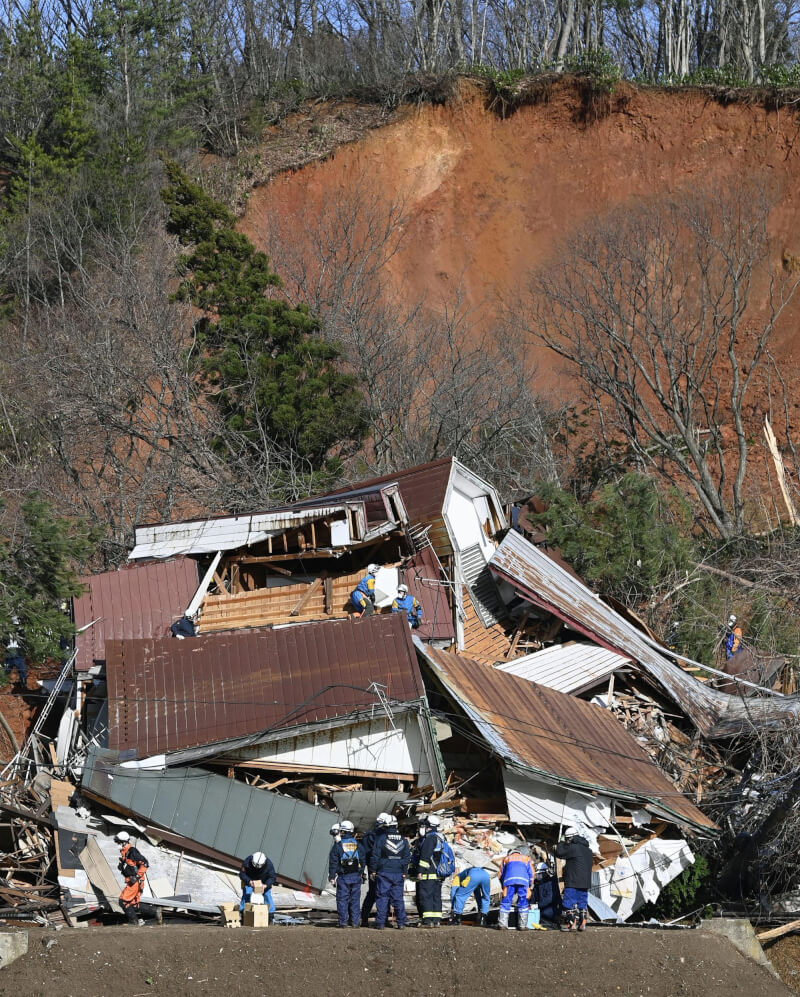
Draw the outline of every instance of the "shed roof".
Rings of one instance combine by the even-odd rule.
[[[179,641],[174,638],[109,642],[107,653],[109,704],[109,747],[115,750],[136,749],[141,757],[268,734],[293,727],[369,713],[379,706],[375,692],[366,691],[371,682],[383,683],[388,700],[399,703],[419,701],[425,694],[407,622],[397,615],[368,617],[362,620],[315,623],[272,630],[254,630],[203,636]]]
[[[603,647],[593,644],[571,641],[564,644],[558,644],[507,662],[498,662],[497,667],[502,671],[564,693],[575,694],[591,688],[610,676],[614,671],[631,663],[631,659],[620,655]]]
[[[455,632],[452,612],[447,595],[446,582],[442,575],[440,567],[432,548],[427,547],[408,560],[404,573],[404,581],[409,587],[410,593],[418,599],[423,608],[423,621],[416,633],[425,640],[455,640]]]
[[[76,664],[78,671],[87,672],[94,664],[103,662],[106,656],[105,645],[107,640],[118,639],[159,637],[166,636],[172,623],[180,619],[196,591],[199,582],[196,562],[189,558],[179,557],[168,561],[133,565],[81,579],[84,593],[72,601],[76,629],[97,621],[76,638],[77,655]]]
[[[510,764],[563,786],[608,794],[616,798],[649,803],[674,820],[707,831],[716,826],[668,781],[633,738],[606,709],[456,655],[417,645],[419,651],[429,663],[437,677],[471,719],[492,749]]]

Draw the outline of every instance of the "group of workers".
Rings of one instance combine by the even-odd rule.
[[[470,898],[475,900],[480,927],[489,925],[491,871],[475,866],[456,871],[453,850],[440,831],[440,820],[434,815],[424,815],[419,819],[418,835],[413,844],[400,832],[396,817],[381,812],[372,828],[358,841],[352,821],[344,820],[330,828],[334,841],[329,854],[329,880],[336,890],[338,927],[367,927],[375,909],[374,928],[384,929],[392,912],[396,929],[407,927],[404,886],[407,877],[416,881],[416,904],[420,927],[431,928],[442,924],[442,885],[451,877],[451,925],[459,926]],[[527,846],[512,848],[500,863],[499,876],[502,892],[496,927],[508,930],[510,914],[516,905],[518,930],[539,926],[540,919],[556,925],[562,918],[561,931],[584,931],[588,920],[588,891],[591,883],[592,851],[576,827],[568,827],[553,854],[564,860],[562,897],[556,877],[546,862],[535,863]],[[119,898],[129,924],[141,924],[139,908],[149,862],[131,842],[128,832],[120,831],[115,838],[120,847],[119,869],[126,883]],[[274,865],[264,852],[257,851],[245,858],[239,872],[242,889],[240,912],[252,901],[257,883],[263,887],[263,901],[272,915],[276,910],[271,890],[277,879]],[[362,902],[363,882],[369,884]]]
[[[367,573],[360,581],[351,594],[351,603],[355,614],[359,617],[372,614],[375,610],[376,602],[376,576],[381,567],[377,563],[372,563],[368,565]],[[422,607],[418,600],[410,594],[408,586],[402,582],[397,588],[397,596],[391,603],[391,613],[404,613],[412,629],[418,629],[422,621],[423,612]]]

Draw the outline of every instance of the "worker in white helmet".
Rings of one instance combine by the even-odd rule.
[[[240,904],[240,912],[243,913],[245,904],[251,901],[256,881],[264,885],[264,902],[268,907],[270,915],[275,913],[275,905],[271,892],[271,888],[276,882],[276,873],[272,862],[263,852],[257,851],[243,860],[240,870],[240,878],[242,886],[242,896]]]
[[[363,845],[356,840],[354,825],[348,820],[343,820],[340,824],[340,840],[334,843],[329,856],[329,880],[336,888],[338,928],[355,927],[360,926],[360,893],[363,874],[366,868],[366,858]]]
[[[149,862],[141,852],[131,843],[129,832],[121,831],[115,835],[115,840],[120,846],[120,857],[118,868],[126,882],[119,899],[129,924],[140,925],[144,923],[139,917],[140,900],[144,887],[146,872],[149,867]]]
[[[377,563],[370,563],[367,570],[367,574],[362,578],[351,595],[351,601],[355,614],[361,617],[372,614],[375,609],[375,579],[380,567]]]
[[[364,835],[362,841],[367,865],[376,841],[379,836],[383,834],[392,821],[392,815],[382,812],[377,815],[375,826]],[[368,922],[376,901],[376,875],[369,875],[369,885],[362,904],[361,913],[361,927],[368,927]]]
[[[403,583],[398,586],[397,591],[397,596],[392,604],[391,613],[404,613],[412,629],[418,629],[422,620],[422,607],[418,600],[413,596],[409,592],[408,586]]]

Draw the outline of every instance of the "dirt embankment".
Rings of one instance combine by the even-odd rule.
[[[580,124],[580,97],[573,82],[555,83],[546,99],[502,119],[486,108],[486,98],[466,84],[460,99],[445,107],[406,108],[393,115],[389,124],[367,131],[359,140],[339,147],[328,159],[276,177],[252,190],[241,226],[260,246],[270,245],[270,234],[287,221],[304,219],[324,208],[332,210],[358,187],[406,201],[403,245],[390,262],[392,279],[405,301],[425,298],[430,306],[451,301],[458,286],[471,305],[486,304],[490,313],[497,299],[522,284],[530,268],[550,257],[559,241],[593,218],[653,194],[723,184],[738,177],[755,175],[780,195],[770,218],[774,266],[780,268],[784,251],[800,258],[800,115],[790,107],[774,111],[742,103],[725,106],[701,93],[622,88],[613,113],[591,124]],[[800,368],[800,298],[774,340],[774,353],[787,377]],[[543,389],[559,381],[558,368],[546,353],[537,355]],[[265,145],[266,149],[283,138],[276,132]]]
[[[0,974],[0,993],[16,997],[83,995],[118,997],[180,997],[203,994],[357,997],[520,997],[534,993],[543,997],[707,997],[753,997],[787,997],[791,992],[767,972],[742,956],[726,942],[693,931],[665,932],[631,929],[591,929],[581,936],[533,932],[524,934],[471,928],[443,928],[432,932],[355,930],[342,931],[310,927],[226,930],[219,927],[168,927],[63,929],[60,933],[30,931],[29,953]]]

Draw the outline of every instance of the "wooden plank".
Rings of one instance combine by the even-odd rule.
[[[316,578],[307,588],[305,592],[290,612],[289,616],[296,617],[299,613],[306,605],[314,594],[322,589],[324,578],[321,576]]]
[[[510,647],[505,658],[508,660],[514,657],[518,643],[526,625],[530,614],[530,610],[526,610],[516,630]]]
[[[333,611],[333,582],[329,577],[325,577],[324,582],[324,610],[326,615],[332,615]]]
[[[79,854],[79,858],[93,888],[100,899],[105,901],[115,913],[124,913],[117,899],[121,889],[111,869],[94,836],[89,836],[86,845]]]
[[[800,918],[773,929],[757,934],[757,938],[760,942],[771,941],[783,936],[794,931],[800,930]]]
[[[782,456],[778,448],[775,436],[768,418],[765,415],[764,424],[764,435],[773,460],[779,485],[789,517],[790,522],[794,527],[800,524],[794,505],[788,490],[785,471]]]

